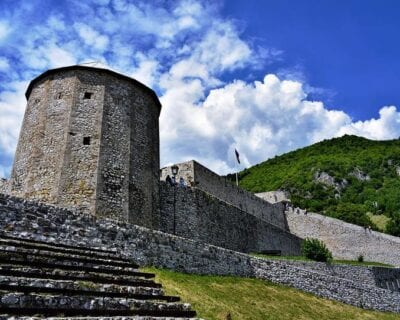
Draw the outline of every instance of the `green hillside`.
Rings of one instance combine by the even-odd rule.
[[[260,192],[276,190],[287,190],[293,205],[334,217],[353,223],[364,226],[370,225],[374,228],[379,228],[391,234],[400,236],[400,140],[374,141],[355,136],[346,135],[342,137],[324,141],[274,158],[240,172],[239,177],[241,187],[253,192]]]

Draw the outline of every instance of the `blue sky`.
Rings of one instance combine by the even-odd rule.
[[[233,149],[238,148],[244,166],[250,166],[276,155],[326,139],[349,133],[373,139],[392,139],[400,136],[400,114],[398,110],[400,94],[397,89],[400,72],[398,33],[400,29],[400,3],[396,1],[360,0],[244,1],[199,1],[195,0],[155,1],[103,0],[68,1],[36,0],[27,1],[0,0],[0,176],[9,176],[25,105],[24,91],[31,79],[48,69],[68,65],[95,62],[97,67],[109,68],[133,77],[151,87],[157,92],[163,107],[160,119],[161,165],[195,159],[221,174],[235,170]]]

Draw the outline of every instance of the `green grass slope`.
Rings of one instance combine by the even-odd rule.
[[[197,312],[199,317],[210,320],[289,320],[293,319],[300,320],[327,320],[366,319],[383,320],[400,319],[400,315],[396,314],[369,311],[314,296],[285,286],[273,284],[262,280],[233,277],[209,276],[190,275],[152,268],[147,268],[144,270],[156,273],[156,281],[161,282],[169,295],[179,295],[184,302],[190,303]]]
[[[375,215],[383,215],[390,219],[387,224],[380,227],[389,233],[400,236],[400,140],[374,141],[355,136],[346,135],[342,137],[324,141],[274,158],[240,172],[239,177],[241,187],[253,192],[263,192],[281,189],[289,192],[292,203],[296,206],[338,218],[357,225],[378,227],[372,221],[367,213]]]

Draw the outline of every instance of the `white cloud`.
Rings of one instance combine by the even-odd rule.
[[[98,50],[103,51],[105,50],[109,43],[109,40],[107,36],[101,34],[86,24],[82,23],[77,23],[73,25],[75,26],[74,27],[77,31],[79,35],[82,39],[86,45],[91,46]]]
[[[9,60],[7,58],[3,57],[0,56],[0,71],[8,71],[10,67]]]
[[[11,31],[11,29],[10,24],[6,21],[1,21],[0,19],[0,41],[3,41],[8,36]]]
[[[141,53],[137,55],[138,57],[137,59],[139,63],[138,67],[136,68],[130,76],[150,87],[153,87],[155,84],[156,78],[158,75],[158,63],[157,61],[147,57]]]
[[[380,140],[391,139],[395,138],[400,137],[400,112],[398,112],[395,106],[386,106],[381,108],[379,112],[379,119],[372,119],[364,121],[358,121],[350,124],[341,128],[338,134],[340,135],[347,134],[354,134],[366,137],[366,138]]]
[[[3,91],[0,95],[0,154],[10,156],[14,154],[21,124],[26,102],[24,94],[27,86],[27,82],[14,82],[9,84],[9,91]]]
[[[143,1],[109,0],[95,0],[89,1],[71,0],[65,13],[41,13],[42,23],[35,25],[31,16],[38,12],[31,6],[18,7],[12,21],[19,29],[11,29],[9,22],[0,20],[0,49],[13,47],[13,53],[2,54],[0,58],[0,71],[9,78],[3,78],[0,99],[0,174],[9,167],[3,156],[11,157],[14,151],[25,104],[24,94],[28,81],[46,69],[77,63],[99,61],[96,65],[109,68],[129,75],[157,90],[163,105],[160,121],[161,153],[161,165],[195,158],[217,172],[224,173],[234,170],[234,148],[239,149],[243,164],[249,166],[278,154],[322,140],[347,133],[360,135],[374,139],[384,139],[397,138],[400,134],[400,115],[395,106],[383,107],[379,113],[379,118],[353,122],[349,115],[339,110],[328,110],[321,101],[310,101],[306,99],[310,89],[300,76],[291,78],[296,80],[281,80],[277,75],[269,74],[258,81],[233,80],[226,82],[225,74],[244,68],[250,72],[264,68],[270,60],[281,59],[282,52],[274,48],[256,48],[251,42],[244,39],[233,21],[222,18],[218,12],[218,6],[208,2],[189,0],[165,2],[163,7]]]

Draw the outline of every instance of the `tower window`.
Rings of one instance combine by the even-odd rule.
[[[91,99],[93,94],[92,92],[85,92],[84,95],[84,99]]]
[[[90,145],[91,142],[91,138],[89,137],[84,137],[83,140],[83,145]]]
[[[62,99],[63,96],[62,93],[57,93],[56,96],[57,101],[58,99]]]

